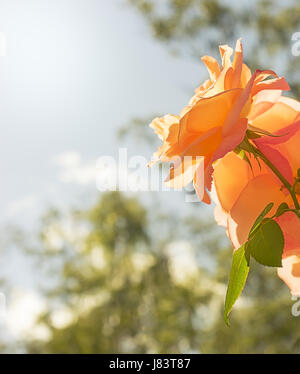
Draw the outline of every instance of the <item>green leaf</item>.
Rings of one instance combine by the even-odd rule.
[[[250,266],[250,254],[251,256],[250,250],[249,241],[248,241],[244,243],[245,257],[247,261],[248,266]]]
[[[285,213],[286,211],[290,210],[288,204],[284,202],[280,204],[275,214],[276,217],[278,217]]]
[[[244,287],[249,271],[249,267],[245,256],[245,252],[246,242],[239,249],[234,252],[233,257],[228,286],[226,296],[225,302],[224,319],[227,325],[229,325],[229,319],[228,317],[231,311],[233,306],[240,295]]]
[[[300,167],[297,171],[297,177],[300,178]]]
[[[284,239],[282,231],[280,227],[277,222],[272,219],[264,219],[259,225],[254,232],[248,242],[249,250],[252,257],[259,263],[266,266],[277,267],[282,267],[282,256],[284,245]]]
[[[269,203],[263,210],[257,218],[252,227],[249,233],[249,238],[250,238],[261,223],[264,218],[270,211],[273,208],[274,204],[275,203]]]

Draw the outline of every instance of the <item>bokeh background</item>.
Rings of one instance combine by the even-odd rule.
[[[300,3],[296,0],[283,1],[159,0],[0,0],[0,31],[6,40],[6,55],[0,57],[0,120],[1,126],[0,151],[1,192],[0,197],[0,293],[5,296],[5,312],[0,315],[0,352],[6,353],[300,353],[300,318],[292,315],[293,300],[284,284],[276,277],[276,270],[255,266],[251,271],[247,285],[231,316],[231,328],[227,327],[222,318],[223,306],[231,260],[231,248],[223,229],[216,226],[213,220],[213,208],[199,203],[186,203],[184,192],[99,192],[96,187],[96,160],[103,155],[117,157],[119,147],[128,148],[128,155],[139,155],[149,159],[159,143],[147,125],[154,116],[179,112],[207,74],[200,60],[200,55],[209,54],[218,57],[218,45],[226,43],[234,46],[236,39],[242,36],[246,62],[253,68],[271,69],[286,77],[293,90],[288,94],[300,98],[300,58],[292,54],[292,35],[300,29]]]

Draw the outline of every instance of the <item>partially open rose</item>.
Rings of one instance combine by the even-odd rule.
[[[193,180],[195,189],[199,197],[206,203],[210,203],[208,192],[211,188],[213,170],[213,164],[219,159],[223,157],[241,143],[245,135],[249,121],[249,116],[255,117],[255,102],[261,91],[269,91],[273,93],[277,90],[288,90],[289,88],[284,78],[278,78],[274,72],[257,70],[252,76],[249,69],[243,62],[242,43],[238,40],[236,46],[233,62],[231,62],[232,49],[225,45],[220,47],[222,62],[221,69],[218,63],[213,57],[205,56],[202,59],[208,70],[210,77],[206,82],[197,89],[189,104],[182,111],[179,116],[169,115],[154,119],[150,125],[161,139],[163,144],[154,155],[154,161],[160,160],[166,162],[173,162],[166,183],[172,188],[182,188]],[[270,107],[263,104],[258,109],[260,115]],[[271,75],[276,78],[269,79]]]
[[[230,152],[215,164],[214,176],[215,196],[217,204],[215,215],[217,222],[227,227],[227,232],[235,248],[239,248],[247,239],[250,230],[256,218],[268,203],[274,202],[274,206],[269,216],[273,215],[280,204],[286,202],[291,209],[294,204],[290,195],[276,175],[261,161],[261,168],[254,158],[250,158],[252,170],[247,162],[238,157],[234,152]],[[300,154],[299,150],[300,140],[300,122],[299,118],[300,108],[300,103],[292,99],[279,97],[275,100],[270,100],[270,95],[262,93],[260,99],[265,108],[264,113],[259,113],[259,108],[255,108],[257,114],[252,116],[252,125],[261,129],[271,131],[280,137],[273,137],[267,136],[254,140],[256,146],[272,163],[292,186],[293,185],[300,165]],[[287,212],[276,219],[283,232],[284,238],[283,267],[278,269],[278,274],[289,286],[293,294],[300,295],[300,220],[294,212]],[[300,189],[296,183],[295,190],[297,199],[300,203]]]

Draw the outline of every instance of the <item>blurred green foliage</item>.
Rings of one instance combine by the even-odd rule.
[[[171,51],[176,54],[189,54],[198,59],[203,55],[210,54],[217,57],[217,46],[221,44],[229,44],[233,46],[237,38],[244,35],[245,60],[252,69],[271,69],[286,77],[292,89],[292,94],[299,96],[300,92],[300,57],[293,56],[291,52],[293,33],[300,31],[300,4],[298,0],[281,1],[277,0],[229,1],[221,0],[126,0],[139,11],[149,25],[154,38],[169,45]]]
[[[73,212],[67,216],[52,212],[45,217],[41,232],[41,246],[32,252],[43,265],[43,272],[55,265],[52,284],[46,286],[43,292],[48,303],[47,310],[36,323],[45,327],[49,334],[47,340],[30,340],[26,346],[29,353],[169,353],[192,352],[217,353],[300,353],[299,320],[291,315],[292,302],[287,289],[272,270],[257,266],[250,274],[248,284],[232,315],[230,329],[225,324],[222,317],[223,305],[231,258],[231,252],[213,222],[200,219],[198,214],[172,219],[159,214],[156,207],[147,210],[135,198],[127,197],[117,192],[102,194],[98,202],[87,212]]]

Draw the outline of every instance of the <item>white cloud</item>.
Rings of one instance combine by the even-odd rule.
[[[70,152],[64,152],[54,158],[54,162],[60,169],[59,180],[64,183],[73,183],[81,185],[88,185],[93,184],[97,187],[99,191],[116,190],[117,188],[123,191],[129,191],[133,192],[142,191],[147,191],[149,182],[150,175],[149,170],[146,166],[148,161],[139,156],[130,158],[128,164],[127,161],[114,159],[112,156],[103,156],[93,161],[84,162],[81,156],[78,152],[72,151]],[[123,155],[120,153],[119,158]]]
[[[7,215],[10,217],[24,212],[25,211],[31,210],[37,207],[38,200],[35,196],[31,195],[29,195],[13,201],[8,205],[7,211]]]
[[[84,163],[81,158],[81,155],[77,152],[71,151],[73,152],[65,152],[56,156],[54,160],[55,164],[59,166],[61,170],[59,176],[59,180],[64,183],[75,183],[81,185],[95,184],[97,171],[96,166],[96,161],[93,161]]]
[[[58,165],[64,167],[68,167],[77,166],[81,161],[81,157],[79,153],[74,151],[69,151],[71,152],[64,152],[60,154],[54,158],[54,162]]]

